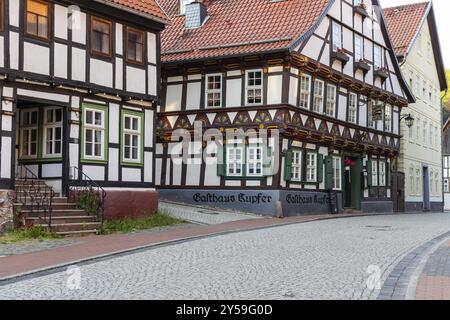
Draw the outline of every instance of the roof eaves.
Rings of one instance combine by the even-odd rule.
[[[153,14],[149,13],[145,13],[139,10],[134,9],[127,6],[112,2],[111,0],[93,0],[95,1],[111,7],[112,7],[131,13],[135,14],[148,19],[150,18],[151,19],[162,24],[166,25],[170,24],[170,20],[167,15],[162,9],[158,2],[157,4],[164,14],[166,15],[167,19],[164,19]]]
[[[409,44],[405,52],[404,56],[405,60],[408,56],[413,46],[417,40],[423,28],[431,9],[432,3],[431,1],[430,1],[427,6],[427,8],[423,16],[420,24],[418,29],[413,38]]]

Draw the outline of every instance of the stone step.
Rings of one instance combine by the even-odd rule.
[[[22,180],[16,180],[15,183],[16,186],[29,186],[33,185],[40,186],[45,186],[47,185],[45,181],[41,180],[26,180],[28,181]]]
[[[43,190],[32,190],[28,189],[27,191],[22,190],[16,191],[16,195],[18,198],[25,197],[33,196],[37,196],[41,193],[42,193],[46,192],[42,189]],[[53,194],[54,198],[58,198],[62,196],[61,195],[60,193],[54,192]],[[49,194],[50,193],[47,193],[47,197]]]
[[[100,230],[101,224],[97,222],[86,222],[82,223],[62,223],[60,224],[52,223],[52,232],[54,232],[58,234],[68,232],[81,231]],[[48,229],[48,225],[42,224],[38,224],[34,226],[39,226],[43,228]]]
[[[52,205],[52,209],[55,210],[68,210],[73,209],[77,210],[77,204],[73,203],[57,203],[53,202]],[[31,208],[36,205],[34,205],[30,203],[25,204],[17,203],[13,206],[19,207],[23,210],[27,210],[31,211]]]
[[[52,226],[56,225],[73,224],[94,223],[96,222],[95,217],[91,216],[87,216],[86,215],[82,216],[52,216]],[[36,217],[27,217],[26,220],[26,225],[38,225],[42,222],[40,222],[40,218]]]
[[[69,210],[55,209],[57,210],[52,210],[52,217],[56,217],[77,216],[85,216],[87,215],[85,211],[80,209],[67,209]],[[28,217],[38,217],[40,213],[44,213],[44,211],[37,211],[23,210],[21,213]]]

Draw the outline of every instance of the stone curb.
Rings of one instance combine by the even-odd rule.
[[[423,244],[407,254],[394,268],[385,281],[379,294],[376,300],[405,300],[414,298],[412,292],[415,290],[417,274],[418,269],[423,265],[423,260],[444,241],[446,241],[450,236],[450,232],[447,232]]]
[[[371,216],[390,216],[396,214],[389,213],[384,214],[366,214],[342,216],[337,215],[332,217],[323,217],[306,221],[281,223],[274,225],[254,227],[216,232],[197,236],[193,236],[185,238],[181,238],[145,245],[107,253],[90,257],[63,263],[29,271],[22,273],[0,278],[0,287],[6,285],[29,279],[40,277],[63,271],[68,267],[76,264],[87,265],[97,262],[111,259],[115,257],[125,256],[147,250],[155,249],[172,245],[225,235],[237,233],[261,230],[308,223],[312,222],[323,221],[338,219],[357,218]]]

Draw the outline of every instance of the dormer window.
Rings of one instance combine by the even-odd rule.
[[[180,14],[183,15],[185,14],[186,10],[186,5],[187,5],[195,1],[196,0],[180,0]]]

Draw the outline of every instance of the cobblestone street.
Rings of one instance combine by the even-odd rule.
[[[88,264],[81,266],[81,289],[70,290],[67,285],[71,278],[65,271],[0,286],[0,299],[216,299],[376,299],[380,290],[370,290],[366,284],[370,275],[367,271],[370,265],[381,271],[381,285],[401,259],[417,247],[450,230],[450,214],[421,214],[410,215],[373,216],[320,221],[224,235],[157,248]]]

